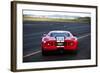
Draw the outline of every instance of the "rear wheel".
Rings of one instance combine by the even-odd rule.
[[[70,54],[77,54],[78,52],[78,50],[68,50],[66,51],[65,52],[65,53]]]
[[[78,50],[76,50],[71,53],[76,54],[78,53]]]
[[[42,55],[44,56],[48,55],[48,52],[43,50],[42,48]]]

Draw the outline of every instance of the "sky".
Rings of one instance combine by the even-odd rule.
[[[42,16],[55,17],[69,17],[67,16],[75,18],[73,17],[90,17],[92,15],[90,13],[86,13],[78,12],[71,12],[63,11],[65,12],[55,11],[57,12],[53,11],[43,11],[29,10],[24,10],[23,13],[25,15],[38,16]]]

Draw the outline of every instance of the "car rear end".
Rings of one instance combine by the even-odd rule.
[[[78,43],[77,38],[71,36],[67,37],[66,37],[62,35],[56,35],[58,36],[53,36],[51,40],[51,37],[47,38],[49,37],[46,37],[47,39],[44,38],[43,42],[42,43],[42,51],[45,52],[59,51],[63,52],[62,51],[64,52],[69,51],[76,51],[78,48]]]

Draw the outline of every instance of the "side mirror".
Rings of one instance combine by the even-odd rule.
[[[43,36],[46,36],[48,34],[43,34]]]
[[[73,36],[77,36],[77,34],[73,34]]]

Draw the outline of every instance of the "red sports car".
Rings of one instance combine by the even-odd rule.
[[[47,34],[43,34],[45,35],[42,37],[42,46],[41,44],[42,48],[42,54],[45,55],[49,53],[47,52],[58,51],[64,51],[62,52],[67,51],[72,51],[76,52],[78,49],[78,39],[74,36],[68,31],[61,31],[55,30],[57,31],[51,31]]]

